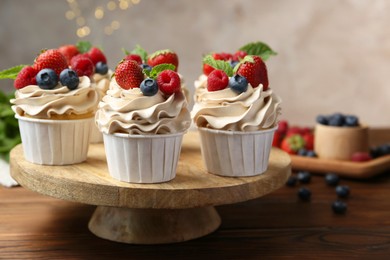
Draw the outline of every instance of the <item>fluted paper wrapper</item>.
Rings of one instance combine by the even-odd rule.
[[[176,169],[181,149],[182,138],[184,133],[157,135],[134,135],[115,133],[117,134],[103,134],[108,167],[110,175],[114,178],[121,181],[135,183],[157,183],[170,181],[176,177]]]
[[[99,143],[103,143],[103,135],[95,124],[93,124],[92,128],[91,126],[90,143],[95,144]]]
[[[200,134],[201,146],[201,152],[207,171],[213,174],[230,177],[240,177],[260,175],[266,171],[268,166],[270,152],[274,133],[277,128],[276,126],[275,128],[253,132],[226,131],[203,128],[198,128]]]
[[[65,165],[79,163],[85,161],[87,158],[91,128],[94,118],[75,120],[52,120],[38,119],[16,116],[18,119],[24,154],[26,160],[36,164],[49,165]]]

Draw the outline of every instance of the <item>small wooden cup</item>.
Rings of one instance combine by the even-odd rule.
[[[324,159],[351,160],[352,155],[356,152],[369,152],[369,135],[368,126],[348,127],[338,127],[316,124],[315,129],[315,134],[314,149],[318,157]]]

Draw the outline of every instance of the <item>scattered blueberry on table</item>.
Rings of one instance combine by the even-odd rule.
[[[311,192],[308,188],[302,187],[298,190],[298,194],[297,192],[299,198],[304,201],[309,201],[311,198]]]
[[[292,176],[289,177],[286,183],[286,185],[290,187],[294,187],[296,184],[298,180],[297,177],[292,175]]]
[[[309,184],[311,180],[311,176],[310,172],[306,171],[300,171],[299,173],[298,171],[297,177],[299,181],[299,182],[307,184],[308,182]]]
[[[338,200],[337,200],[332,203],[332,209],[334,213],[339,214],[344,214],[346,212],[347,208],[347,204],[345,202]]]
[[[338,175],[333,173],[327,173],[325,176],[325,180],[328,185],[331,186],[336,186],[339,182],[340,179]]]
[[[341,198],[345,198],[349,196],[350,190],[348,186],[344,185],[339,185],[341,186],[337,186],[335,190],[337,195]]]

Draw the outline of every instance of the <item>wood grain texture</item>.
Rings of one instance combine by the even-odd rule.
[[[262,196],[278,188],[284,184],[291,172],[290,157],[285,153],[277,149],[271,151],[269,166],[267,172],[259,176],[238,178],[222,177],[207,173],[203,166],[197,134],[192,132],[184,136],[182,151],[177,170],[177,175],[175,179],[169,182],[156,184],[135,184],[117,181],[109,176],[105,156],[103,144],[90,145],[87,162],[66,166],[45,166],[33,164],[24,160],[22,146],[17,146],[12,150],[10,163],[12,175],[21,185],[37,192],[58,198],[96,205],[135,208],[164,208],[168,209],[202,207],[213,205],[229,204],[244,201]]]

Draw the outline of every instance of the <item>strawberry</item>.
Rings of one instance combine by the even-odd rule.
[[[107,60],[105,56],[102,51],[99,48],[93,47],[88,51],[88,55],[91,60],[93,63],[93,65],[95,65],[99,62],[101,62],[105,64],[107,64]]]
[[[352,161],[357,162],[361,162],[370,161],[372,159],[371,155],[367,152],[356,152],[352,155],[351,160]]]
[[[203,73],[207,76],[213,71],[216,69],[211,66],[207,64],[203,64]]]
[[[144,79],[144,75],[142,69],[135,60],[122,60],[117,66],[115,70],[115,78],[120,87],[127,90],[130,89],[135,88],[139,88],[141,83]]]
[[[258,56],[249,55],[241,61],[241,63],[238,68],[237,73],[238,74],[247,78],[248,81],[252,86],[254,88],[258,87],[260,83],[261,84],[263,85],[263,90],[267,90],[268,88],[268,82],[267,69],[265,64],[262,59]]]
[[[70,65],[71,59],[78,54],[80,53],[75,45],[64,45],[60,47],[59,46],[58,51],[62,53],[66,59],[68,64],[69,67]]]
[[[215,60],[222,60],[227,61],[232,60],[233,56],[233,55],[228,53],[222,52],[220,53],[213,53],[212,55]]]
[[[175,70],[177,73],[179,63],[177,54],[170,50],[159,50],[161,51],[156,51],[156,52],[150,55],[147,61],[147,64],[153,67],[160,64],[171,64],[175,66]]]
[[[41,70],[46,68],[53,69],[56,73],[58,75],[60,74],[62,70],[68,68],[68,64],[66,59],[61,52],[55,49],[48,49],[50,50],[43,51],[35,60],[35,62],[33,66],[38,73]]]
[[[95,68],[93,63],[89,57],[88,59],[88,56],[84,54],[78,54],[71,59],[71,68],[76,72],[79,77],[84,76],[86,76],[91,77],[94,72]]]
[[[305,147],[303,147],[307,150],[313,150],[314,148],[314,134],[310,132],[306,132],[308,133],[304,133],[302,136],[305,142]]]
[[[136,61],[140,66],[143,62],[142,59],[139,55],[135,54],[129,54],[123,59],[128,60],[132,60]]]
[[[277,132],[281,133],[282,135],[286,135],[288,131],[289,127],[288,122],[286,120],[282,120],[278,122],[278,127]]]
[[[157,79],[157,83],[159,88],[164,94],[169,95],[180,91],[181,89],[181,83],[179,75],[175,72],[171,70],[165,70],[158,74]]]
[[[36,78],[38,71],[32,67],[30,66],[26,66],[19,72],[14,82],[14,86],[16,89],[20,89],[25,87],[29,85],[37,85]]]
[[[305,144],[305,141],[301,135],[295,134],[284,138],[281,144],[281,149],[290,154],[295,154],[297,153],[299,149],[303,148]]]
[[[239,50],[238,52],[237,50],[237,52],[233,54],[232,59],[234,61],[241,61],[246,55],[247,57],[247,53],[244,51]]]
[[[276,131],[274,134],[272,145],[272,146],[276,147],[280,147],[281,143],[283,138],[282,139],[283,135],[281,133]]]
[[[216,91],[225,89],[228,85],[229,81],[229,79],[227,75],[224,71],[220,70],[213,70],[209,75],[207,79],[207,87],[208,91]]]

